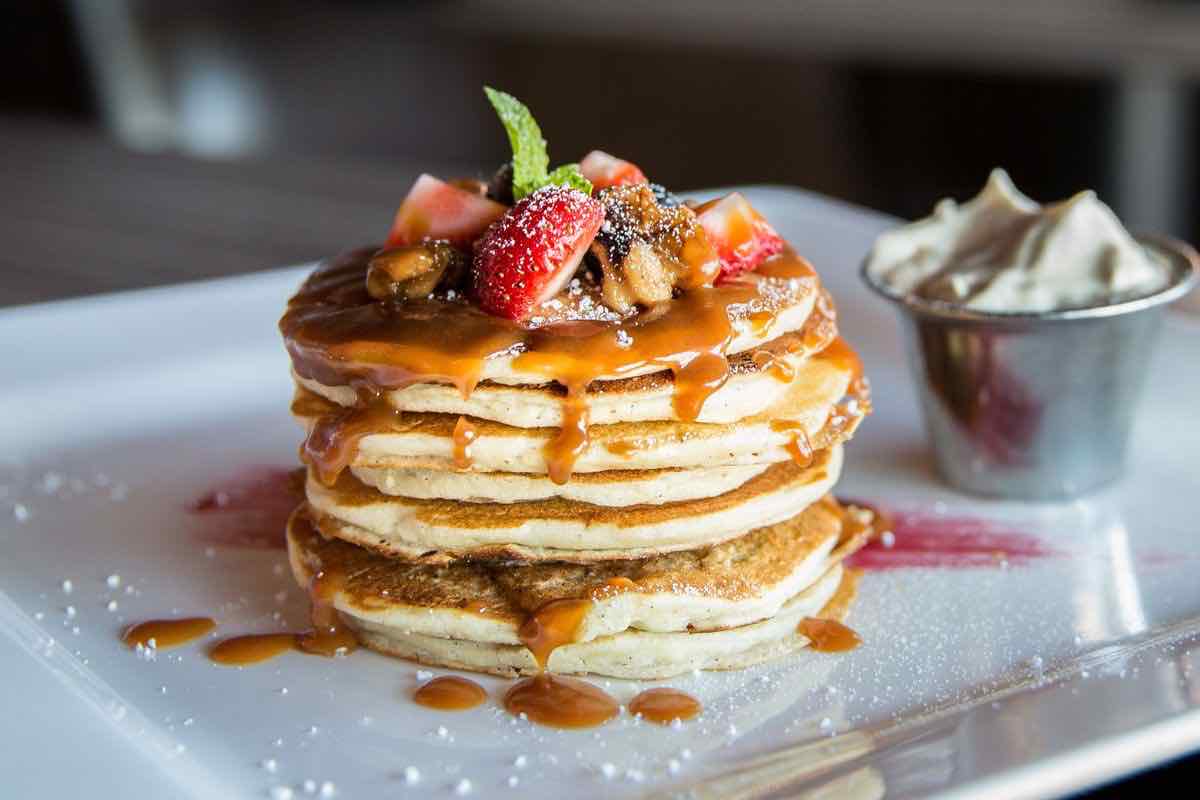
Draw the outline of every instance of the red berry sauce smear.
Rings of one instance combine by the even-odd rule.
[[[841,502],[871,508],[890,519],[892,536],[878,536],[848,560],[850,566],[873,571],[909,568],[997,568],[1027,565],[1037,560],[1064,555],[1032,535],[1011,529],[1001,522],[960,514],[945,514],[920,510],[892,510],[872,503],[844,498]]]
[[[189,512],[203,521],[198,534],[204,544],[269,549],[284,547],[286,523],[290,514],[303,499],[303,470],[273,466],[257,466],[244,469],[207,491],[187,507]]]

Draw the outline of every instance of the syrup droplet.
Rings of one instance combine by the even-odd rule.
[[[801,620],[797,627],[797,632],[810,640],[810,647],[814,650],[820,652],[842,652],[856,649],[861,643],[861,639],[854,630],[835,620],[810,617],[806,617]]]
[[[216,663],[229,666],[246,666],[268,660],[295,648],[295,635],[288,633],[273,633],[271,634],[251,634],[227,638],[217,643],[209,652],[209,658]]]
[[[580,680],[543,673],[521,680],[507,691],[504,698],[504,707],[514,715],[524,714],[532,721],[543,725],[560,728],[584,728],[597,726],[613,718],[619,713],[620,707],[616,700],[598,687]]]
[[[414,694],[414,701],[420,705],[440,710],[454,711],[465,710],[476,707],[483,703],[487,697],[486,691],[478,684],[467,679],[455,676],[442,676],[429,681],[418,688]]]
[[[336,570],[321,570],[314,575],[310,583],[311,618],[313,630],[300,635],[297,640],[298,647],[307,653],[329,657],[347,654],[357,649],[358,643],[352,632],[343,626],[333,603],[334,598],[344,582],[344,576]]]
[[[645,690],[633,698],[628,707],[630,714],[640,714],[645,720],[661,724],[669,724],[675,719],[688,720],[698,715],[702,710],[702,704],[694,696],[672,688],[660,687]]]
[[[132,648],[139,644],[146,646],[150,639],[154,639],[156,648],[161,649],[179,646],[200,638],[216,627],[216,621],[207,617],[191,617],[187,618],[150,620],[129,627],[123,634],[122,638],[125,644]]]
[[[452,437],[453,443],[453,459],[455,468],[459,470],[469,470],[473,463],[470,453],[471,447],[477,436],[477,428],[464,416],[460,416],[455,426]]]
[[[526,620],[518,630],[518,637],[534,656],[540,670],[546,669],[552,651],[562,645],[573,641],[586,614],[593,604],[590,599],[561,599],[545,604]]]

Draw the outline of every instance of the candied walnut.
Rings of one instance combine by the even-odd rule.
[[[591,251],[602,267],[601,296],[606,305],[623,314],[632,311],[636,305],[648,306],[671,299],[675,283],[675,273],[652,246],[645,242],[637,241],[632,244],[619,266],[614,265],[605,247],[594,242]]]
[[[673,198],[661,188],[646,184],[609,187],[596,194],[605,209],[605,220],[590,251],[602,267],[604,301],[615,310],[625,313],[635,305],[649,305],[669,299],[675,287],[690,288],[711,284],[719,270],[719,260],[693,210],[681,204],[668,205]]]
[[[402,302],[406,300],[428,297],[437,290],[456,287],[466,275],[467,257],[447,241],[436,240],[423,243],[382,249],[373,256],[368,264],[367,291],[376,300]]]

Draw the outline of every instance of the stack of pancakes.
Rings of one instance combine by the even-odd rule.
[[[510,329],[459,303],[430,303],[382,317],[361,289],[367,256],[353,253],[322,266],[293,299],[281,324],[297,384],[293,412],[309,433],[301,454],[309,464],[305,501],[290,522],[288,539],[293,571],[306,586],[318,572],[339,576],[329,600],[362,643],[376,650],[429,664],[508,675],[535,673],[540,666],[517,632],[524,622],[556,600],[590,599],[567,641],[548,655],[550,671],[651,679],[693,670],[740,668],[807,646],[796,626],[806,617],[840,618],[853,597],[855,577],[840,562],[865,542],[870,521],[829,496],[843,466],[842,445],[869,409],[867,386],[853,353],[837,335],[834,308],[809,266],[788,250],[775,266],[703,295],[709,314],[681,306],[646,318],[559,335]]]

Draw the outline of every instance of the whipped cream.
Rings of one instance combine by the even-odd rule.
[[[868,259],[867,271],[874,281],[900,293],[984,311],[1003,312],[1040,312],[1107,305],[1152,294],[1166,287],[1171,277],[1166,258],[1140,245],[1093,191],[1084,191],[1056,204],[1041,205],[1019,192],[1003,169],[994,169],[981,193],[961,206],[950,198],[937,203],[932,216],[880,235]]]

